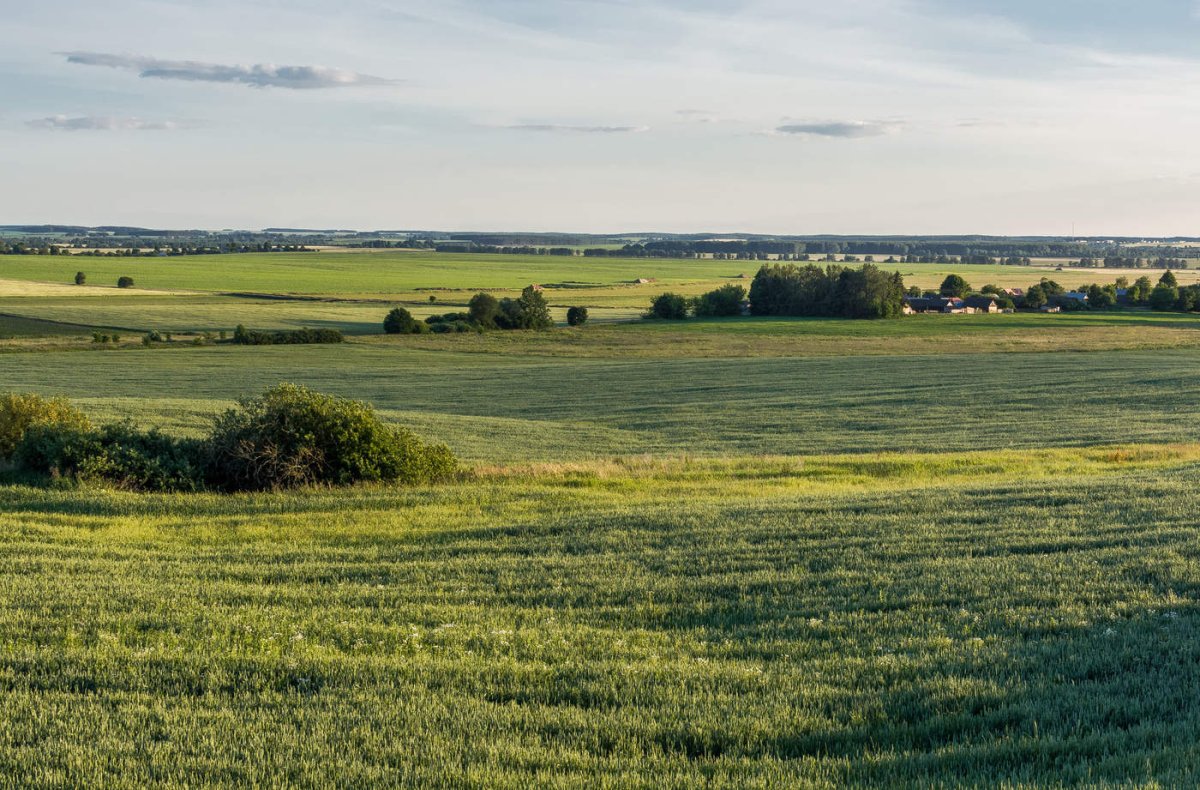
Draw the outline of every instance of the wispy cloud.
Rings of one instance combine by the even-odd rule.
[[[57,115],[30,121],[26,124],[31,128],[50,130],[73,131],[127,131],[131,130],[148,131],[167,131],[191,128],[196,124],[180,121],[150,121],[134,117],[74,116]]]
[[[815,122],[787,123],[774,128],[775,133],[784,135],[811,136],[852,139],[881,136],[898,130],[901,125],[895,122],[869,121],[821,121]]]
[[[320,89],[350,87],[397,85],[399,81],[323,66],[280,66],[272,64],[226,65],[184,60],[167,60],[149,57],[77,51],[62,53],[70,63],[119,69],[138,73],[139,77],[150,78],[240,84],[256,87],[274,87],[296,89]]]
[[[586,133],[605,134],[639,133],[649,131],[649,127],[643,126],[608,125],[598,125],[594,126],[584,125],[534,124],[520,124],[504,127],[511,130],[534,132]]]

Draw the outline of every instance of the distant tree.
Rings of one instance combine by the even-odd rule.
[[[1115,284],[1115,288],[1120,289],[1129,289],[1129,282],[1128,278],[1124,276],[1121,276],[1116,279]]]
[[[998,286],[994,284],[987,284],[982,287],[980,293],[985,294],[999,295],[1003,294],[1003,290]]]
[[[1154,288],[1149,297],[1149,304],[1151,308],[1156,311],[1168,311],[1174,309],[1175,305],[1179,298],[1179,293],[1178,288],[1160,284],[1160,285]]]
[[[406,334],[417,333],[419,329],[418,323],[413,317],[409,311],[402,307],[396,307],[389,312],[385,318],[383,324],[385,333],[390,334]]]
[[[438,300],[436,295],[430,294],[428,298],[429,303],[434,303]]]
[[[667,320],[682,320],[688,317],[688,300],[683,296],[672,293],[665,293],[653,299],[649,317]]]
[[[118,278],[117,287],[122,288],[132,288],[134,285],[134,281],[132,277],[126,276],[122,276]]]
[[[494,329],[497,325],[496,319],[500,311],[499,300],[487,293],[481,292],[472,297],[468,304],[469,321],[485,329]]]
[[[946,277],[940,287],[941,296],[962,298],[966,296],[971,292],[971,288],[964,278],[956,274],[951,274]]]
[[[741,304],[746,298],[746,289],[740,285],[732,284],[726,284],[697,298],[695,304],[695,315],[702,317],[720,317],[737,316],[741,314]]]
[[[1093,284],[1087,288],[1088,304],[1092,309],[1106,309],[1116,304],[1116,295],[1114,286],[1101,286],[1097,284]]]
[[[1136,304],[1145,304],[1149,299],[1153,287],[1149,276],[1141,276],[1128,288],[1127,295],[1130,301]]]
[[[579,306],[568,308],[567,317],[567,322],[569,326],[576,327],[583,326],[587,322],[589,317],[587,308]]]
[[[1164,286],[1172,288],[1178,288],[1178,282],[1174,273],[1168,269],[1160,278],[1158,282],[1158,286]]]
[[[1039,285],[1048,298],[1050,297],[1062,295],[1066,293],[1066,288],[1055,281],[1043,277],[1040,281]]]
[[[522,328],[540,330],[554,327],[554,321],[550,314],[549,307],[541,291],[531,285],[525,287],[518,302],[521,312]]]
[[[86,275],[82,270],[76,273],[74,279],[74,283],[78,286],[84,285],[86,282]]]
[[[1023,306],[1030,309],[1039,309],[1047,304],[1048,300],[1046,292],[1041,285],[1035,285],[1027,289],[1024,297]]]

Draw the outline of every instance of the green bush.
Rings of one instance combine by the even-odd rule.
[[[41,426],[58,426],[88,431],[91,426],[88,419],[64,398],[47,398],[34,394],[15,394],[9,393],[0,395],[0,459],[10,459],[30,428]]]
[[[497,327],[496,320],[500,310],[499,301],[488,293],[481,292],[472,297],[468,304],[468,313],[470,321],[485,329],[493,329]]]
[[[582,326],[587,323],[589,316],[587,307],[577,306],[569,308],[566,316],[568,325],[574,327]]]
[[[233,340],[234,344],[251,345],[327,344],[344,343],[344,335],[337,329],[312,329],[306,328],[298,330],[269,332],[250,330],[240,323],[235,329]],[[171,340],[169,334],[166,339]]]
[[[80,286],[86,284],[86,275],[82,270],[76,273],[74,279],[74,283]]]
[[[207,445],[209,483],[226,490],[268,490],[310,485],[341,485],[359,482],[390,482],[419,483],[444,479],[454,472],[458,464],[448,448],[423,444],[412,432],[384,424],[368,404],[316,393],[300,386],[285,384],[273,388],[218,417]]]
[[[672,293],[664,293],[654,299],[648,317],[666,320],[682,320],[687,318],[689,309],[688,300],[683,296]]]
[[[725,317],[741,315],[742,303],[746,298],[747,292],[743,286],[734,284],[726,284],[697,298],[695,302],[695,314],[700,317]]]
[[[134,285],[134,281],[132,277],[126,276],[122,276],[118,278],[117,285],[118,288],[132,288]]]
[[[204,487],[204,458],[201,441],[176,439],[157,431],[141,432],[128,422],[96,429],[63,424],[48,424],[35,426],[26,432],[14,455],[21,468],[40,474],[102,483],[126,490],[171,492],[196,491]]]
[[[410,334],[420,332],[418,324],[409,311],[402,307],[396,307],[389,312],[385,318],[383,324],[385,333],[390,334]]]

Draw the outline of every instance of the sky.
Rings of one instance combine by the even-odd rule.
[[[328,0],[0,0],[6,43],[0,54],[0,224],[57,223],[211,229],[271,227],[609,232],[704,232],[1134,236],[1200,236],[1200,0]]]

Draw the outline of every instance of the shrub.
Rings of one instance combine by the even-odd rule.
[[[301,386],[285,384],[273,388],[218,417],[207,447],[208,480],[225,490],[265,490],[310,485],[326,485],[373,481],[415,483],[444,479],[454,472],[458,463],[446,447],[426,445],[411,432],[382,423],[369,404],[315,393]]]
[[[489,294],[480,292],[473,297],[468,304],[468,313],[470,321],[486,329],[492,329],[497,327],[496,320],[500,310],[499,301]]]
[[[470,320],[469,314],[464,312],[450,312],[443,314],[437,314],[429,316],[424,320],[426,324],[432,326],[439,323],[452,323],[461,321],[465,322]]]
[[[390,334],[409,334],[418,332],[417,323],[409,311],[402,307],[396,307],[391,310],[384,319],[383,325],[385,333]]]
[[[344,336],[339,330],[326,328],[322,329],[312,329],[306,328],[298,330],[269,332],[250,330],[240,323],[235,329],[233,340],[234,344],[252,345],[326,344],[344,343]],[[166,337],[170,341],[170,334]]]
[[[128,422],[97,429],[62,424],[39,425],[30,429],[16,449],[15,456],[22,467],[32,472],[87,481],[101,482],[123,489],[137,491],[196,491],[203,488],[204,459],[201,441],[174,439],[158,431],[141,432]]]
[[[74,283],[79,286],[86,284],[86,274],[81,271],[76,273],[74,279]]]
[[[132,288],[134,285],[134,281],[132,277],[126,276],[122,276],[118,278],[117,285],[118,288]]]
[[[578,306],[569,308],[566,317],[568,325],[574,327],[582,326],[587,323],[589,316],[587,307]]]
[[[653,300],[650,312],[648,317],[669,320],[679,320],[686,319],[688,315],[688,302],[683,296],[672,293],[664,293]]]
[[[0,459],[10,459],[29,429],[38,426],[58,426],[85,430],[90,429],[90,421],[64,398],[44,398],[35,394],[10,394],[0,395]]]
[[[741,305],[746,296],[746,290],[742,285],[728,284],[704,294],[696,299],[695,306],[695,312],[697,316],[706,317],[724,317],[741,315]]]

